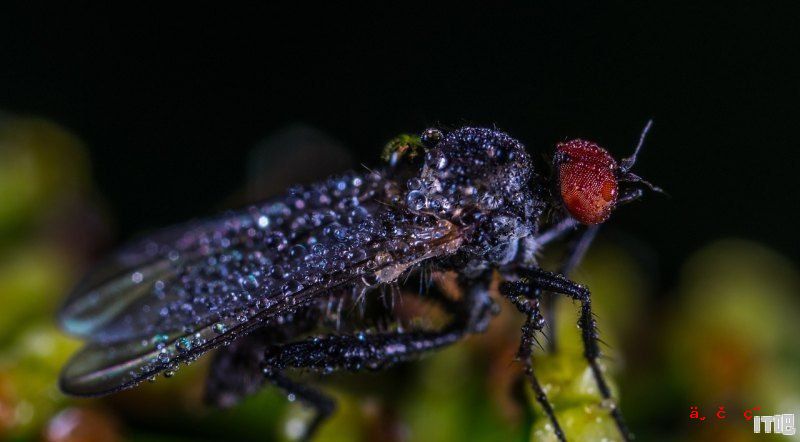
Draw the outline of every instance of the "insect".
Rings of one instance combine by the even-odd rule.
[[[454,343],[484,330],[498,307],[487,289],[493,276],[503,278],[498,292],[526,317],[518,353],[539,402],[561,440],[566,438],[530,364],[535,334],[545,328],[546,316],[540,308],[541,291],[565,295],[582,303],[579,323],[587,357],[602,396],[613,404],[608,386],[597,364],[599,352],[589,289],[538,265],[537,255],[543,247],[568,235],[580,234],[563,274],[578,260],[598,229],[616,207],[641,197],[646,187],[659,190],[631,172],[649,124],[632,156],[618,163],[596,143],[576,139],[557,145],[550,173],[540,173],[522,144],[502,131],[469,127],[448,131],[428,129],[402,147],[387,150],[388,165],[361,173],[349,172],[312,185],[291,187],[286,194],[236,211],[166,229],[132,242],[107,259],[81,282],[59,312],[63,329],[89,341],[63,368],[59,385],[65,393],[80,396],[104,395],[132,387],[161,373],[170,377],[178,367],[217,347],[206,388],[206,399],[215,405],[230,406],[269,383],[317,410],[304,435],[309,439],[322,421],[334,411],[335,403],[325,394],[286,375],[296,368],[324,373],[380,369]],[[394,295],[409,275],[455,270],[462,295],[454,300],[434,290],[422,294],[449,312],[449,324],[437,329],[361,328],[369,315],[355,308],[376,297]],[[631,437],[618,407],[610,410],[623,438]]]

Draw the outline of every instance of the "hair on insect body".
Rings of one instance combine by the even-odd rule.
[[[498,308],[488,290],[494,276],[502,278],[498,293],[525,316],[518,355],[539,402],[560,441],[566,437],[531,365],[533,343],[548,321],[539,304],[542,291],[575,299],[581,303],[579,323],[586,358],[604,401],[615,403],[597,360],[600,355],[589,289],[565,277],[587,248],[599,224],[605,222],[617,207],[641,197],[645,188],[659,190],[631,172],[641,141],[633,156],[618,163],[600,145],[578,139],[556,145],[552,174],[538,174],[522,143],[495,129],[465,127],[448,132],[433,128],[386,147],[383,167],[363,172],[348,172],[311,185],[291,187],[285,194],[245,208],[158,231],[124,246],[85,277],[60,309],[63,329],[89,342],[62,370],[60,385],[64,393],[91,397],[130,388],[161,373],[169,376],[180,366],[217,347],[206,388],[207,402],[230,407],[268,382],[317,410],[304,435],[308,439],[335,408],[335,402],[323,392],[288,377],[286,373],[300,368],[322,373],[381,369],[455,343],[485,329]],[[462,296],[452,300],[433,287],[418,294],[448,312],[449,322],[441,327],[369,327],[370,313],[358,309],[375,296],[387,300],[385,324],[398,319],[391,305],[396,294],[412,273],[427,287],[434,272],[455,271]],[[583,231],[560,274],[540,268],[535,257],[543,247],[577,231]],[[631,437],[618,407],[611,406],[611,414],[624,440]]]

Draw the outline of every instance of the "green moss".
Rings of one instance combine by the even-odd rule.
[[[414,158],[424,152],[424,147],[418,135],[408,134],[401,134],[389,141],[384,148],[381,156],[384,161],[389,161],[395,153],[396,153],[402,157]]]
[[[63,128],[45,120],[30,118],[13,118],[0,121],[0,239],[28,225],[30,220],[38,214],[49,211],[61,199],[77,194],[87,187],[88,177],[88,162],[83,146],[79,140]]]
[[[5,428],[0,428],[0,436],[13,437],[25,437],[37,434],[42,425],[67,401],[56,386],[59,372],[71,353],[78,349],[79,343],[66,337],[47,322],[38,322],[18,331],[16,339],[5,348],[0,359],[0,407],[15,410],[14,417]]]

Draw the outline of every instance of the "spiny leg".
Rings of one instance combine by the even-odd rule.
[[[421,354],[457,342],[467,334],[483,331],[493,311],[491,298],[488,292],[488,273],[485,277],[468,281],[460,279],[459,284],[465,291],[462,299],[458,301],[449,300],[440,293],[433,297],[434,302],[440,303],[453,317],[451,323],[440,331],[389,332],[377,334],[329,335],[282,345],[274,345],[267,348],[262,363],[262,372],[266,378],[289,393],[316,408],[318,414],[306,432],[306,437],[310,437],[324,419],[329,416],[335,406],[332,400],[315,390],[292,381],[282,374],[288,369],[305,368],[326,374],[338,370],[360,371],[365,369],[376,370],[386,368],[397,363],[415,358]]]
[[[553,408],[535,374],[532,364],[532,348],[536,342],[535,333],[542,330],[545,324],[545,320],[540,311],[539,293],[531,293],[532,286],[518,282],[503,282],[500,287],[500,293],[509,299],[520,312],[526,315],[526,320],[522,327],[522,334],[517,357],[523,361],[526,375],[531,383],[535,397],[553,426],[556,437],[561,441],[566,441],[564,433],[555,415]]]
[[[596,325],[591,307],[591,293],[586,287],[572,281],[559,274],[538,269],[526,269],[520,272],[525,276],[520,282],[528,285],[533,289],[540,289],[566,295],[581,302],[581,313],[578,324],[581,329],[581,335],[584,347],[584,356],[588,361],[602,398],[611,404],[611,414],[624,440],[631,440],[632,436],[619,409],[613,400],[609,386],[599,366],[598,359],[600,355]]]
[[[535,247],[529,249],[536,250],[557,240],[568,234],[581,224],[572,217],[566,217],[537,235],[535,238],[528,238],[535,243]],[[627,204],[642,198],[644,193],[643,189],[634,187],[622,190],[616,204],[621,205]]]
[[[565,255],[565,259],[559,269],[560,274],[567,277],[582,260],[586,252],[596,236],[599,225],[587,227],[570,245]],[[568,234],[580,225],[573,217],[567,217],[534,238],[529,239],[536,245],[527,249],[536,250]],[[623,205],[639,200],[644,193],[642,188],[629,188],[622,190],[616,204]],[[556,328],[555,300],[547,303],[545,315],[552,331]],[[551,332],[548,349],[551,353],[556,351],[557,335]],[[650,123],[642,134],[644,135]],[[536,261],[530,258],[531,262]]]
[[[570,249],[570,252],[561,267],[559,273],[565,277],[574,270],[583,259],[589,247],[595,238],[599,228],[598,224],[589,227],[583,232]]]
[[[567,217],[555,224],[548,229],[540,233],[533,239],[536,245],[535,250],[557,240],[575,229],[579,224],[576,220],[571,217]]]
[[[315,389],[291,380],[283,374],[288,369],[307,369],[326,374],[339,370],[357,371],[383,369],[400,362],[412,359],[423,353],[454,343],[465,335],[462,329],[447,329],[440,332],[399,332],[370,335],[361,333],[354,335],[329,335],[287,344],[268,347],[262,363],[262,372],[265,378],[289,394],[315,409],[317,413],[304,434],[304,439],[310,439],[323,421],[331,415],[335,408],[335,403],[333,399]]]
[[[644,193],[643,189],[639,188],[629,188],[622,191],[617,201],[617,205],[627,204],[632,202],[637,201],[643,197]]]
[[[291,320],[275,326],[268,325],[236,340],[229,346],[220,349],[213,362],[206,390],[206,401],[219,406],[230,406],[262,387],[266,379],[316,410],[316,416],[305,432],[305,437],[310,438],[319,426],[335,409],[335,400],[308,386],[297,383],[283,374],[284,368],[305,367],[324,372],[342,368],[357,370],[359,365],[365,368],[378,368],[378,361],[393,363],[413,358],[420,353],[457,341],[465,334],[483,331],[491,315],[496,312],[487,288],[492,274],[468,280],[459,279],[459,284],[465,293],[460,300],[449,299],[436,288],[424,296],[441,306],[453,317],[449,327],[440,332],[391,333],[380,335],[338,335],[285,344],[289,340],[312,329],[317,323],[322,310],[311,308],[293,314]],[[370,355],[364,351],[370,344],[379,347],[375,341],[380,339],[388,353]],[[354,350],[352,354],[342,355],[346,349]],[[337,347],[336,343],[349,345]]]
[[[600,226],[595,225],[589,227],[581,233],[579,237],[570,244],[565,258],[559,270],[560,274],[566,277],[576,268],[583,259],[589,247],[595,238],[598,230]],[[551,332],[548,344],[548,350],[552,353],[556,352],[557,340],[557,334],[555,333],[556,323],[556,319],[555,308],[557,304],[557,299],[553,298],[549,298],[546,307],[546,312],[545,316],[549,324]]]
[[[319,315],[316,309],[302,308],[294,312],[285,314],[282,322],[272,324],[268,323],[251,333],[232,340],[231,344],[218,349],[213,358],[206,383],[204,397],[205,403],[224,408],[234,406],[244,398],[255,393],[262,388],[264,380],[259,364],[263,357],[264,350],[267,346],[286,342],[312,329]]]
[[[471,279],[461,276],[457,280],[462,293],[462,299],[448,309],[453,316],[453,327],[462,327],[466,333],[481,333],[485,332],[492,317],[499,312],[498,307],[488,292],[494,272],[488,271],[477,278]]]
[[[532,282],[530,286],[568,295],[582,302],[582,312],[579,320],[584,348],[584,354],[589,363],[602,397],[611,400],[610,390],[597,362],[600,354],[597,339],[596,327],[591,308],[591,300],[589,290],[564,278],[580,263],[598,231],[598,226],[591,226],[583,232],[570,247],[560,269],[560,275],[547,272],[537,269],[531,271],[538,273],[541,285]],[[531,365],[530,351],[535,340],[535,332],[541,330],[544,325],[544,319],[539,312],[538,291],[535,298],[531,298],[530,290],[526,296],[532,301],[536,301],[535,310],[514,299],[519,298],[521,287],[515,283],[504,283],[501,287],[501,293],[508,297],[520,311],[527,315],[519,354],[526,363],[526,370],[539,402],[552,423],[558,438],[564,441],[564,435],[554,415],[552,408],[534,374]],[[530,240],[536,244],[528,249],[533,251],[566,235],[579,224],[573,218],[568,217]],[[629,188],[622,191],[617,201],[618,206],[639,200],[643,195],[643,190],[639,188]],[[624,439],[631,439],[630,433],[618,408],[614,404],[611,413]],[[625,161],[626,170],[632,166],[652,121],[648,121],[643,131],[634,155]],[[555,329],[555,303],[553,299],[547,305],[547,318],[550,323],[551,329]],[[554,352],[556,348],[556,334],[552,333],[549,342],[549,351]],[[564,280],[581,290],[568,292]],[[661,190],[640,179],[634,179],[655,190]],[[552,276],[546,281],[541,279],[542,274]],[[535,262],[532,256],[526,261]]]
[[[269,355],[266,355],[267,359],[262,364],[262,371],[263,377],[274,385],[286,392],[290,400],[298,399],[306,405],[314,409],[315,413],[314,417],[301,435],[300,439],[306,441],[310,440],[324,421],[332,415],[336,408],[336,403],[334,399],[317,389],[292,380],[282,374],[280,370],[270,365],[269,359]],[[276,347],[270,347],[269,351]]]
[[[533,242],[532,247],[528,247],[529,250],[534,251],[540,248],[558,240],[573,231],[581,224],[573,218],[568,216],[541,232],[535,237],[529,237],[525,240]],[[633,188],[627,188],[622,190],[616,204],[621,205],[627,204],[641,199],[645,192],[640,188],[635,187]]]
[[[234,406],[246,397],[258,391],[262,386],[264,380],[259,370],[259,352],[263,352],[264,342],[269,342],[269,336],[265,336],[266,339],[258,339],[265,334],[259,330],[235,340],[229,345],[217,350],[212,360],[204,392],[204,402],[217,407],[226,408]]]
[[[460,340],[465,333],[460,329],[446,329],[442,331],[426,331],[392,332],[373,334],[358,333],[354,335],[325,335],[282,345],[271,346],[268,350],[263,363],[266,370],[297,368],[305,368],[326,374],[339,370],[358,371],[366,369],[371,370],[380,370],[413,358],[422,353],[440,348]]]
[[[206,387],[205,396],[206,402],[222,407],[230,407],[262,388],[266,379],[285,391],[292,397],[299,399],[316,411],[315,416],[304,433],[303,439],[308,440],[323,421],[335,411],[335,401],[326,395],[311,388],[297,383],[278,373],[271,373],[264,369],[264,353],[286,339],[275,336],[274,329],[265,328],[238,339],[215,355]]]
[[[579,265],[596,236],[599,229],[599,225],[594,225],[587,228],[569,245],[564,259],[558,272],[565,277],[569,277],[573,270]],[[578,224],[572,218],[568,218],[549,230],[545,232],[536,239],[537,243],[543,242],[542,239],[550,238],[555,239],[567,233],[569,229],[575,228]],[[623,191],[617,201],[617,205],[627,204],[640,199],[643,195],[643,190],[639,188],[630,188]],[[552,299],[547,303],[545,316],[549,324],[551,330],[555,330],[556,326],[556,317],[555,313],[556,301]],[[548,342],[548,350],[551,352],[556,352],[557,336],[553,331]]]

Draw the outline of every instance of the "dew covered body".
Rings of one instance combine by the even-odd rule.
[[[602,223],[617,203],[636,199],[642,193],[616,187],[634,160],[621,170],[601,147],[557,151],[557,178],[539,175],[522,143],[494,129],[465,127],[445,133],[431,128],[420,137],[419,155],[405,146],[388,152],[387,163],[378,168],[344,173],[311,185],[292,187],[284,194],[239,210],[157,231],[123,247],[92,271],[68,298],[59,314],[64,329],[89,343],[66,364],[59,382],[63,392],[90,397],[127,389],[162,372],[167,376],[211,349],[224,346],[213,362],[206,395],[217,405],[231,405],[268,381],[317,409],[318,414],[307,435],[334,409],[332,400],[283,376],[289,368],[310,368],[326,373],[338,369],[383,368],[483,331],[497,307],[487,290],[495,274],[503,279],[499,292],[526,316],[519,355],[559,438],[564,438],[545,395],[533,377],[530,349],[546,320],[538,308],[542,290],[563,294],[581,302],[586,356],[594,365],[599,354],[588,290],[558,274],[542,270],[535,259],[543,245],[576,231],[577,225]],[[459,300],[430,296],[452,316],[449,325],[437,330],[384,327],[367,337],[359,320],[345,314],[374,297],[397,293],[410,276],[442,271],[454,271],[462,294]],[[598,369],[595,373],[601,393],[610,401],[610,393]],[[620,417],[615,416],[624,435],[627,431]]]
[[[382,285],[391,284],[428,262],[443,270],[457,265],[468,273],[479,274],[496,263],[508,261],[520,253],[519,240],[534,233],[542,206],[527,185],[532,172],[529,156],[517,141],[495,130],[466,128],[454,133],[428,152],[421,165],[402,161],[379,169],[345,173],[315,184],[290,188],[285,195],[210,219],[169,228],[128,245],[95,270],[77,288],[60,313],[65,330],[90,340],[90,345],[65,369],[61,386],[68,392],[87,396],[123,389],[163,371],[173,371],[179,364],[258,326],[263,321],[273,321],[302,306],[316,303],[326,308],[339,297],[359,296]]]

